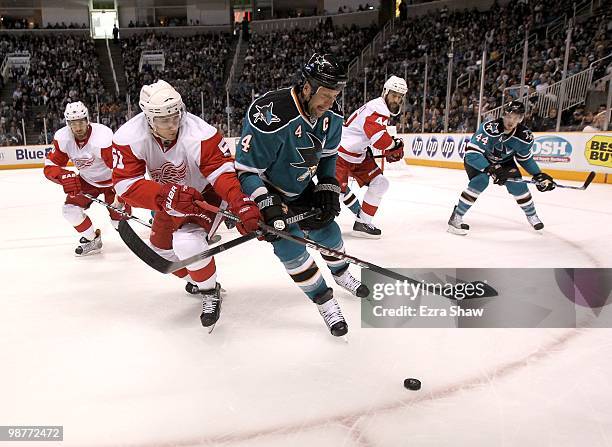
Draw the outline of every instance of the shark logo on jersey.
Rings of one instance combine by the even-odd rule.
[[[291,163],[291,166],[298,168],[306,168],[307,170],[296,179],[300,182],[312,177],[315,175],[319,159],[317,154],[322,152],[325,139],[323,141],[319,140],[316,136],[310,133],[306,132],[306,134],[313,145],[309,147],[297,147],[296,149],[303,160],[298,163]]]
[[[493,135],[498,134],[500,133],[499,128],[499,123],[496,121],[490,121],[484,125],[484,129],[488,134]]]
[[[258,121],[262,121],[268,126],[273,123],[280,121],[280,118],[273,113],[273,102],[271,102],[264,106],[255,105],[257,112],[253,116],[254,119],[253,124],[257,123]]]

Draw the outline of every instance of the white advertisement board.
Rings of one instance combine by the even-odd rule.
[[[30,167],[43,166],[46,153],[52,150],[52,145],[36,145],[34,146],[18,146],[0,147],[0,168],[11,169],[9,168]]]
[[[0,169],[12,169],[30,167],[42,167],[44,164],[44,160],[47,153],[52,150],[53,146],[50,144],[48,145],[9,146],[5,147],[0,147]],[[229,146],[232,153],[234,155],[237,138],[225,138],[225,139]]]
[[[543,169],[549,169],[578,172],[594,172],[612,174],[612,132],[590,133],[562,132],[560,133],[536,133],[533,149],[534,158]],[[427,160],[451,167],[462,163],[466,146],[472,134],[398,134],[405,141],[405,154],[408,159]],[[52,149],[52,145],[35,145],[31,146],[22,146],[0,147],[0,169],[8,169],[24,167],[43,167],[45,154]],[[233,154],[238,138],[225,138]],[[401,169],[402,163],[394,163],[387,166]]]
[[[608,173],[612,173],[612,132],[591,133],[571,132],[562,132],[558,133],[534,133],[533,157],[541,167],[557,170]],[[416,159],[446,162],[462,162],[467,144],[472,134],[399,134],[405,144],[405,154],[410,159]]]

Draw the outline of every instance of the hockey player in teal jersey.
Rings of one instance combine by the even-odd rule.
[[[529,129],[521,124],[525,113],[524,105],[518,101],[512,101],[504,109],[504,116],[496,120],[484,122],[473,135],[467,146],[463,163],[469,178],[468,187],[462,192],[450,218],[448,231],[454,234],[466,235],[470,227],[463,222],[463,217],[475,202],[478,197],[488,186],[490,177],[496,185],[505,185],[508,192],[513,195],[517,203],[524,212],[529,222],[535,230],[541,230],[544,226],[536,213],[532,197],[525,183],[508,182],[509,179],[520,178],[521,175],[515,160],[531,175],[536,182],[537,189],[542,192],[554,189],[555,184],[551,176],[541,171],[538,165],[532,158],[533,135]]]
[[[241,138],[236,150],[235,166],[244,192],[258,203],[263,219],[267,224],[298,236],[304,235],[331,249],[344,251],[340,227],[333,221],[340,213],[340,187],[335,177],[337,152],[341,137],[343,116],[335,100],[347,81],[346,70],[338,64],[332,55],[315,53],[302,69],[303,81],[300,85],[266,93],[251,104],[244,120]],[[265,239],[272,243],[275,253],[291,277],[307,296],[316,304],[332,335],[341,336],[347,333],[348,327],[337,302],[313,259],[303,246],[268,234]],[[348,262],[337,258],[323,255],[336,283],[360,297],[366,297],[370,291],[348,272]],[[313,207],[322,210],[318,216],[292,225],[286,225],[287,215],[300,213]]]

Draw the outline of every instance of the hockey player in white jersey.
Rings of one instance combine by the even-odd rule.
[[[354,235],[369,238],[380,238],[382,231],[373,225],[372,221],[384,195],[389,187],[389,183],[374,160],[371,148],[379,149],[390,163],[401,161],[404,156],[402,139],[393,137],[386,130],[391,115],[395,116],[399,114],[407,87],[405,79],[392,75],[385,83],[381,96],[368,102],[352,114],[344,125],[336,168],[336,176],[342,191],[344,204],[357,216],[353,227]],[[349,177],[354,178],[360,186],[367,186],[362,205],[348,186]]]
[[[120,205],[115,200],[115,192],[112,186],[112,130],[103,125],[90,122],[88,110],[82,102],[67,103],[64,115],[67,125],[56,132],[53,141],[53,148],[45,159],[44,175],[50,180],[61,185],[67,195],[63,208],[63,216],[74,227],[81,237],[75,251],[76,256],[84,256],[99,252],[102,247],[101,233],[99,229],[94,229],[92,222],[84,211],[91,205],[92,200],[82,195],[82,193],[97,197],[103,193],[105,202]],[[109,213],[114,227],[117,228],[119,220],[124,217],[109,208]],[[77,168],[78,172],[66,169],[69,161]],[[130,212],[129,205],[124,211]]]
[[[186,111],[180,94],[167,82],[160,80],[141,89],[139,105],[143,111],[127,122],[115,133],[113,143],[113,181],[118,194],[133,206],[155,211],[150,240],[153,249],[167,259],[182,260],[208,249],[207,236],[213,233],[220,222],[220,217],[200,207],[196,202],[205,200],[213,205],[222,205],[222,200],[229,204],[229,210],[242,220],[237,226],[241,233],[257,231],[260,214],[257,205],[242,192],[234,168],[234,160],[222,135],[215,128],[198,117]],[[220,316],[221,305],[220,286],[216,281],[216,265],[213,257],[194,262],[174,275],[187,279],[188,275],[202,297],[201,325],[212,328]],[[145,179],[145,173],[149,174],[151,180]]]

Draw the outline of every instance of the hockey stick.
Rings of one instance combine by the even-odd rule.
[[[328,248],[310,239],[299,237],[276,229],[267,225],[260,223],[260,228],[265,231],[276,235],[282,238],[314,249],[328,256],[332,256],[336,258],[344,260],[363,268],[369,269],[384,276],[410,284],[423,284],[423,282],[397,273],[391,270],[381,267],[377,265],[360,259],[342,252]],[[475,290],[483,290],[483,294],[477,297],[482,298],[497,296],[498,294],[496,290],[486,283],[479,281],[475,281],[467,284],[472,284]],[[442,295],[443,297],[455,300],[459,299],[453,295],[449,296]]]
[[[282,238],[314,249],[325,255],[344,260],[363,268],[369,269],[384,276],[411,284],[423,284],[423,282],[397,273],[393,271],[336,250],[331,249],[320,244],[310,239],[295,236],[284,231],[283,232],[261,222],[259,224],[261,229],[268,233],[270,233]],[[497,291],[492,287],[486,283],[481,281],[475,281],[466,284],[472,284],[475,290],[483,290],[483,294],[477,297],[480,298],[492,297],[498,295]],[[218,210],[224,217],[234,220],[239,220],[238,217],[224,210]],[[458,300],[454,295],[450,296],[442,295],[443,297]]]
[[[559,188],[573,189],[578,190],[585,190],[592,182],[596,175],[595,171],[591,171],[588,175],[583,185],[579,187],[567,185],[559,184],[555,182],[555,186]],[[537,184],[538,182],[534,180],[530,179],[524,179],[508,179],[507,181],[515,183],[520,183]]]
[[[132,219],[145,226],[152,228],[150,224],[135,216],[131,215],[123,210],[116,207],[112,205],[89,194],[81,192],[81,195],[106,207],[127,218],[128,219]]]
[[[143,261],[151,267],[164,274],[171,273],[187,266],[197,261],[213,256],[226,250],[258,237],[261,235],[260,231],[248,233],[237,238],[206,250],[200,253],[180,261],[171,261],[162,257],[157,253],[144,241],[140,238],[126,221],[119,221],[119,233],[121,238],[131,251]],[[317,215],[321,211],[313,210],[295,216],[287,219],[288,223],[295,223],[307,218]],[[214,208],[221,212],[218,208]],[[227,213],[234,217],[231,213]]]

